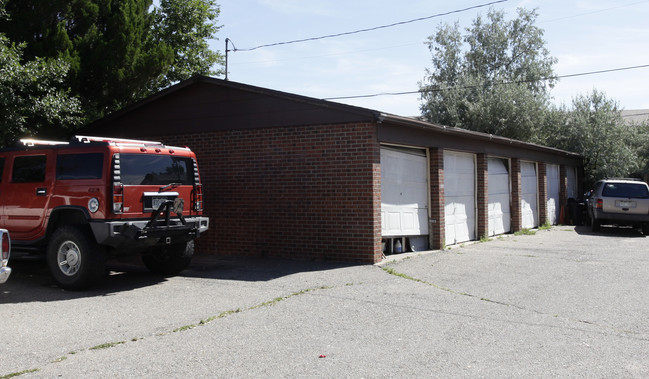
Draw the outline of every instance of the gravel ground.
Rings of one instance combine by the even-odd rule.
[[[400,377],[413,376],[514,377],[649,377],[649,298],[646,294],[649,275],[649,240],[631,229],[606,229],[594,235],[582,227],[560,226],[531,235],[500,237],[487,242],[462,245],[447,250],[391,256],[378,266],[358,266],[333,263],[211,257],[200,257],[180,276],[162,279],[149,274],[139,264],[114,262],[109,278],[100,288],[84,292],[66,292],[53,285],[43,262],[11,262],[14,270],[9,281],[0,287],[0,376],[21,373],[23,377],[103,378],[108,377]]]

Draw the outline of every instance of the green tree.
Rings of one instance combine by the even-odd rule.
[[[222,68],[215,70],[215,66],[223,66],[223,56],[219,53],[209,49],[208,40],[214,39],[220,28],[215,23],[220,13],[220,9],[214,0],[160,0],[159,9],[155,11],[155,21],[154,38],[173,48],[174,54],[174,62],[158,84],[159,87],[164,87],[179,81],[184,80],[196,74],[212,76],[223,74]]]
[[[608,98],[600,91],[594,90],[589,94],[576,96],[572,102],[572,108],[568,110],[564,108],[557,113],[552,123],[547,124],[546,134],[546,144],[581,154],[584,158],[585,184],[590,186],[600,179],[608,177],[627,177],[639,172],[642,168],[640,156],[643,140],[638,137],[642,129],[624,123],[618,103]]]
[[[159,9],[154,8],[151,0],[7,0],[7,9],[10,19],[0,23],[0,31],[5,31],[10,41],[25,42],[24,59],[30,60],[37,57],[62,58],[71,66],[67,82],[73,93],[81,98],[86,120],[92,120],[123,107],[156,92],[175,81],[185,79],[196,73],[213,73],[206,68],[219,61],[219,54],[209,51],[206,44],[218,29],[214,25],[219,10],[212,0],[163,0]],[[195,13],[188,10],[192,7],[196,7]]]
[[[430,36],[427,43],[432,55],[432,68],[426,70],[426,76],[420,87],[422,102],[421,109],[423,117],[428,121],[528,141],[538,142],[540,121],[546,116],[550,101],[549,90],[555,85],[553,66],[556,62],[546,49],[542,30],[535,25],[537,14],[535,10],[528,11],[519,7],[517,19],[506,21],[504,11],[489,10],[485,20],[479,15],[473,22],[472,26],[462,34],[458,23],[440,25],[434,35]]]
[[[79,99],[71,96],[64,82],[68,71],[69,65],[62,59],[46,59],[40,58],[24,61],[22,56],[24,45],[14,45],[4,35],[0,33],[0,115],[0,146],[5,146],[22,137],[39,135],[48,138],[57,138],[63,136],[71,128],[80,124],[81,120],[81,111]],[[0,18],[8,17],[4,10],[4,4],[0,1]]]

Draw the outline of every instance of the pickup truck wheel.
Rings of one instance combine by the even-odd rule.
[[[47,248],[47,261],[51,272],[57,284],[62,288],[69,290],[82,290],[96,283],[104,277],[104,257],[90,233],[76,227],[70,226],[62,226],[53,233]]]
[[[649,235],[649,223],[643,223],[641,227],[642,232],[645,236]]]
[[[146,254],[142,255],[142,260],[145,266],[153,273],[164,275],[175,275],[187,268],[190,263],[194,253],[194,241],[189,241],[189,242],[170,245],[155,249]]]
[[[601,230],[601,223],[599,220],[593,219],[591,221],[591,228],[593,232],[597,232]]]

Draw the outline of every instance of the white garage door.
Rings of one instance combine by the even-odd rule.
[[[570,198],[575,198],[575,200],[578,196],[577,189],[577,178],[576,169],[577,168],[568,166],[567,168],[566,166],[567,188],[567,197]]]
[[[538,226],[538,216],[537,197],[538,189],[536,169],[536,164],[532,162],[521,162],[521,190],[522,194],[521,205],[522,227],[525,228],[533,228]]]
[[[510,181],[508,160],[495,158],[488,158],[488,236],[506,233],[510,231],[510,221],[511,217],[510,208]]]
[[[382,237],[388,237],[428,235],[428,188],[427,175],[428,171],[427,158],[423,150],[381,148],[381,195]]]
[[[446,233],[445,240],[447,245],[463,242],[475,239],[475,160],[474,155],[454,152],[444,152],[444,185],[445,207],[445,229]]]
[[[547,212],[548,220],[551,225],[555,225],[559,222],[560,204],[559,200],[560,182],[560,173],[558,165],[550,164],[546,165],[547,189]]]

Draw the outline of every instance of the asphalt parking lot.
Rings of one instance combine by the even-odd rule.
[[[596,235],[584,227],[560,226],[531,235],[510,236],[433,252],[405,255],[376,266],[358,266],[324,262],[296,262],[256,259],[200,257],[180,276],[165,279],[152,276],[138,264],[114,262],[111,274],[101,287],[85,292],[66,292],[54,286],[42,262],[11,262],[14,270],[9,281],[0,287],[0,377],[17,374],[23,377],[95,378],[100,377],[435,377],[649,377],[649,297],[646,292],[649,275],[649,240],[635,230],[606,228]]]

